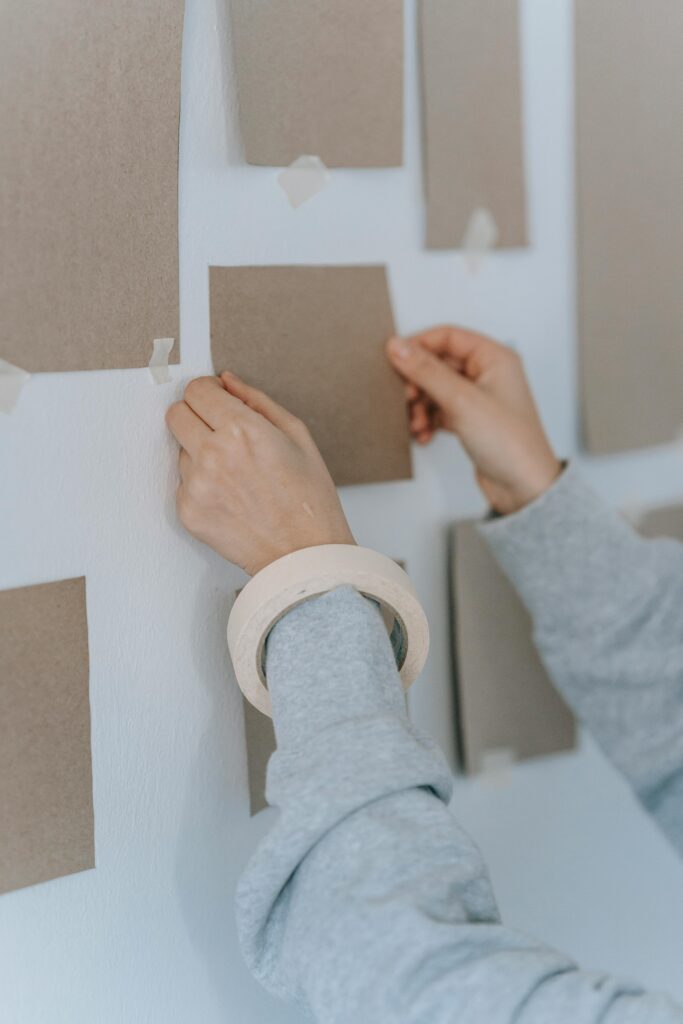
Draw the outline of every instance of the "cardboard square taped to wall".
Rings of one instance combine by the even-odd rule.
[[[642,536],[648,539],[666,538],[675,539],[683,544],[683,504],[678,503],[649,509],[642,517],[638,525],[638,530]]]
[[[379,266],[210,267],[211,346],[215,371],[229,370],[268,394],[307,423],[338,486],[404,479],[412,476],[408,425],[403,386],[385,356],[385,342],[395,332],[385,268]]]
[[[576,742],[576,727],[573,715],[547,675],[532,640],[532,624],[524,605],[509,581],[497,564],[475,522],[463,521],[454,525],[451,536],[451,562],[453,609],[453,645],[457,692],[458,720],[462,758],[466,772],[477,773],[484,769],[488,752],[505,750],[513,753],[517,761],[573,749]]]
[[[683,4],[666,0],[576,0],[577,269],[583,433],[587,450],[598,455],[673,442],[683,425],[683,289],[680,282],[683,259],[683,205],[680,200],[683,177],[683,138],[677,127],[683,117],[683,79],[680,54],[683,35]]]
[[[314,154],[329,167],[377,167],[401,165],[403,144],[403,0],[261,0],[230,0],[234,61],[236,72],[241,129],[247,163],[283,167],[305,154]]]
[[[88,637],[84,578],[79,578],[0,592],[0,894],[95,867],[90,728]]]
[[[523,132],[523,98],[518,0],[419,0],[425,183],[427,210],[427,248],[463,249],[471,219],[476,210],[485,210],[496,224],[496,243],[499,248],[523,247],[528,243]]]
[[[147,366],[154,338],[179,336],[178,259],[178,140],[183,0],[3,0],[0,11],[0,357],[30,372],[73,371]],[[170,362],[178,362],[179,347],[176,343]]]

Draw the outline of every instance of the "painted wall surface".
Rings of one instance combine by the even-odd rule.
[[[87,574],[97,870],[6,895],[0,899],[0,1017],[9,1024],[219,1024],[285,1024],[302,1018],[269,999],[245,971],[238,948],[233,920],[233,891],[240,869],[270,821],[268,813],[249,821],[241,702],[225,655],[224,630],[232,593],[244,577],[184,534],[174,518],[175,453],[164,428],[163,413],[188,378],[209,370],[208,266],[213,263],[387,262],[399,328],[404,332],[439,321],[463,322],[515,343],[523,353],[553,440],[565,455],[576,451],[578,435],[572,245],[572,140],[571,13],[569,0],[524,0],[523,30],[532,249],[494,257],[479,277],[471,277],[456,253],[424,253],[413,2],[407,3],[406,167],[398,170],[336,172],[327,191],[296,212],[290,209],[272,170],[246,167],[240,159],[225,0],[188,0],[184,46],[180,181],[183,362],[172,385],[154,387],[147,371],[38,376],[29,383],[13,416],[0,422],[2,588]],[[610,969],[683,996],[683,867],[591,743],[578,754],[520,768],[507,788],[476,781],[459,783],[453,809],[484,847],[506,920],[559,946],[588,966]],[[346,491],[343,500],[359,540],[407,561],[431,620],[435,643],[428,668],[411,697],[412,715],[452,753],[446,598],[445,524],[483,508],[458,444],[446,438],[416,456],[416,481]],[[631,505],[683,497],[683,454],[674,448],[583,462],[587,475],[609,500]]]

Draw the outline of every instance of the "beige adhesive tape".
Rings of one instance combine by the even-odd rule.
[[[486,784],[495,788],[508,788],[512,781],[512,771],[518,759],[516,751],[511,748],[494,748],[484,752],[481,759],[480,770],[482,779]]]
[[[174,339],[170,338],[153,339],[153,353],[148,365],[155,384],[161,384],[171,382],[171,377],[169,367],[169,356],[174,344]]]
[[[424,666],[429,648],[429,632],[427,619],[408,576],[391,558],[372,550],[350,545],[327,545],[308,548],[287,555],[263,569],[241,591],[232,608],[227,628],[228,644],[238,684],[246,698],[259,710],[272,717],[271,703],[264,671],[264,656],[266,640],[273,627],[289,610],[306,601],[341,586],[350,586],[378,603],[392,632],[396,629],[401,633],[397,662],[404,689],[412,685]]]
[[[330,176],[328,169],[319,157],[305,155],[298,158],[287,168],[278,175],[278,182],[285,192],[292,207],[296,208],[320,192],[327,186]]]
[[[28,372],[10,363],[4,359],[0,359],[0,412],[8,414],[12,412],[23,388],[30,376]]]
[[[494,217],[490,210],[486,208],[476,208],[472,213],[468,223],[462,243],[462,248],[465,261],[472,274],[476,274],[480,271],[489,252],[496,247],[499,237],[499,230]]]

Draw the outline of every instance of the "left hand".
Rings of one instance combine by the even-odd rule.
[[[296,550],[321,544],[355,544],[330,474],[306,426],[262,392],[245,384],[233,375],[225,373],[220,376],[194,379],[185,389],[184,399],[169,408],[166,422],[181,446],[179,469],[181,478],[177,499],[178,516],[190,533],[251,575],[277,559]]]

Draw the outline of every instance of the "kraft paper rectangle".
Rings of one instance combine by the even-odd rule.
[[[85,580],[79,578],[0,592],[0,894],[95,867],[91,756],[89,691],[89,664]]]
[[[533,644],[531,619],[511,584],[499,568],[474,522],[464,521],[454,525],[451,536],[451,565],[454,625],[453,632],[454,658],[458,697],[458,721],[464,767],[468,773],[479,773],[484,766],[489,753],[510,750],[518,761],[573,749],[576,742],[576,728],[573,715],[550,681]]]
[[[683,426],[683,290],[680,279],[683,262],[683,206],[680,199],[683,176],[683,138],[677,128],[683,117],[683,76],[681,72],[681,41],[683,37],[683,5],[667,0],[578,0],[576,9],[577,224],[580,355],[584,440],[588,451],[600,454],[671,442]]]
[[[671,538],[683,543],[683,504],[675,504],[649,509],[638,524],[638,530],[644,537],[652,539],[657,538]]]
[[[401,165],[403,157],[403,0],[275,0],[231,0],[231,18],[241,129],[247,163],[283,167],[303,155],[317,156],[329,167],[380,167]]]
[[[250,809],[250,815],[255,815],[268,806],[265,795],[267,767],[270,757],[276,751],[276,739],[272,719],[258,711],[243,697],[243,704],[245,725]]]
[[[528,243],[523,135],[523,107],[518,0],[419,0],[425,180],[427,211],[427,248],[461,249],[471,217],[478,208],[490,211],[498,228],[498,248],[522,247]]]
[[[412,476],[409,436],[403,386],[386,359],[385,343],[395,330],[385,269],[380,266],[305,266],[267,267],[211,267],[210,277],[211,343],[215,371],[229,370],[261,389],[307,423],[338,486],[404,479]]]
[[[184,0],[5,0],[0,12],[0,356],[30,372],[91,370],[148,366],[154,338],[179,337],[177,187],[180,66]],[[178,361],[178,344],[170,359]]]

